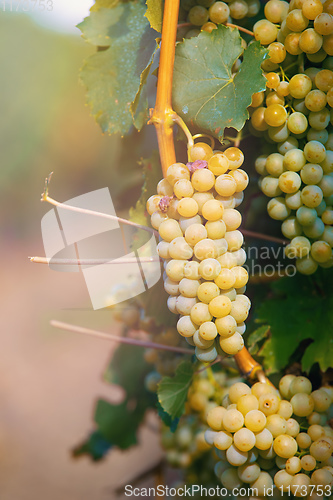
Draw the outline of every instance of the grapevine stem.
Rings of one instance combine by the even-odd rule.
[[[177,25],[180,0],[165,0],[162,31],[162,36],[160,56],[160,64],[158,74],[157,94],[155,107],[152,113],[150,122],[155,125],[158,141],[162,169],[164,177],[169,166],[176,162],[175,147],[174,145],[173,134],[174,111],[172,109],[172,89],[173,71],[175,55],[175,47],[177,31]]]
[[[160,234],[153,229],[119,217],[114,215],[109,214],[105,214],[105,213],[68,205],[64,203],[59,202],[53,198],[49,197],[48,192],[49,183],[52,175],[51,173],[45,182],[45,189],[42,195],[41,201],[44,201],[61,208],[79,213],[105,218],[111,220],[115,220],[123,224],[129,225],[146,231],[158,236]]]
[[[254,36],[254,33],[252,31],[248,30],[245,28],[241,27],[241,26],[230,23],[225,23],[225,25],[229,27],[238,29],[238,30],[243,32],[252,36]]]
[[[39,264],[66,265],[78,265],[82,266],[87,265],[92,266],[104,264],[128,264],[137,263],[137,259],[132,258],[127,258],[115,260],[99,259],[58,259],[35,256],[33,257],[28,257],[31,262]],[[141,263],[148,263],[157,262],[161,260],[159,258],[149,257],[143,257],[139,259]]]
[[[83,334],[110,341],[114,341],[120,343],[138,346],[141,347],[174,352],[184,354],[188,354],[193,355],[195,351],[185,348],[177,347],[146,341],[141,340],[128,337],[123,337],[103,332],[82,327],[75,325],[73,325],[55,320],[51,320],[50,325],[56,328],[67,331]]]
[[[188,150],[192,148],[194,144],[194,139],[187,126],[181,117],[175,113],[174,112],[173,119],[174,123],[175,123],[180,126],[186,136],[188,142],[187,147]]]

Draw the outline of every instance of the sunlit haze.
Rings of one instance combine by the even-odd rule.
[[[45,27],[69,33],[80,35],[80,31],[75,26],[82,21],[85,17],[89,15],[89,10],[95,0],[42,0],[42,3],[50,8],[52,4],[52,10],[48,10],[40,11],[38,1],[36,2],[36,6],[33,13],[32,10],[27,13],[39,24]],[[18,12],[23,12],[25,2],[17,0],[13,2],[13,11],[14,9],[14,4]],[[9,6],[10,2],[11,1],[7,0]],[[35,2],[31,2],[32,5]]]

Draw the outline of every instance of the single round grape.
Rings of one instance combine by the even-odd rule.
[[[222,267],[222,268],[226,268],[230,269],[236,266],[237,264],[237,258],[234,254],[236,253],[234,252],[230,252],[226,251],[222,256],[218,257],[218,261],[219,261]],[[219,276],[215,281],[217,284],[217,279],[219,279]]]
[[[232,231],[238,229],[241,223],[242,218],[240,212],[234,209],[225,209],[223,216],[223,220],[225,223],[227,231]]]
[[[262,92],[258,92],[253,94],[252,93],[251,107],[257,108],[259,106],[263,103],[265,96],[266,95]]]
[[[290,170],[297,172],[301,170],[304,165],[305,165],[306,161],[303,151],[299,149],[295,148],[292,149],[288,151],[287,151],[283,158],[283,165],[285,169]]]
[[[202,323],[199,328],[199,333],[201,337],[205,340],[211,340],[215,339],[218,333],[217,330],[215,323],[211,321],[207,321],[203,323]]]
[[[162,221],[159,227],[159,233],[162,239],[168,242],[171,242],[174,238],[182,236],[183,234],[179,224],[176,220],[171,219],[167,219],[167,220]]]
[[[254,409],[246,413],[245,418],[245,426],[250,430],[254,432],[260,432],[265,428],[266,422],[266,417],[260,410],[256,410]]]
[[[201,26],[201,31],[204,31],[210,33],[215,29],[217,29],[217,25],[215,23],[211,22],[208,22]]]
[[[275,142],[281,142],[286,140],[289,136],[290,132],[288,128],[286,121],[284,124],[278,127],[271,127],[271,125],[268,129],[268,134],[269,138],[273,140]]]
[[[289,29],[294,32],[301,32],[305,30],[307,28],[309,21],[304,15],[301,9],[295,9],[291,11],[287,14],[286,20],[286,24]]]
[[[333,17],[331,14],[324,12],[325,13],[318,14],[315,19],[314,22],[314,27],[317,32],[318,33],[322,35],[329,35],[333,33]]]
[[[290,402],[283,400],[281,402],[280,400],[280,405],[278,411],[278,415],[282,416],[283,418],[288,419],[292,416],[293,412],[293,408]]]
[[[217,24],[221,24],[226,22],[228,19],[230,11],[228,6],[225,2],[218,1],[212,4],[212,5],[209,9],[209,16],[212,22]]]
[[[193,7],[192,7],[189,12],[188,17],[190,23],[196,26],[201,26],[207,22],[209,18],[209,14],[207,9],[202,6],[197,5]]]
[[[235,181],[237,186],[236,189],[236,193],[239,193],[246,189],[247,186],[249,182],[249,178],[247,173],[243,170],[242,169],[238,169],[236,170],[232,170],[229,175],[234,178]]]
[[[314,260],[319,263],[324,263],[328,261],[332,258],[332,249],[330,245],[326,242],[324,241],[316,241],[312,244],[311,249],[311,255]]]
[[[331,247],[333,247],[333,227],[327,226],[326,225],[323,233],[321,237],[322,240],[325,241],[330,244]]]
[[[199,265],[199,273],[202,278],[206,280],[213,280],[218,276],[221,271],[221,265],[216,259],[210,258],[201,261]]]
[[[296,261],[296,267],[298,271],[302,274],[309,275],[313,274],[317,269],[319,265],[315,262],[311,256],[308,256]]]
[[[167,179],[171,186],[175,186],[174,185],[178,180],[183,179],[189,180],[190,178],[190,173],[188,169],[184,164],[180,163],[175,163],[168,168],[167,173]]]
[[[207,238],[207,231],[204,225],[200,224],[191,224],[185,231],[185,239],[188,244],[192,246],[194,246],[200,241]]]
[[[304,150],[304,155],[308,162],[316,164],[319,164],[325,160],[326,154],[326,150],[324,146],[320,142],[316,141],[310,141],[305,145]]]
[[[287,15],[288,11],[288,7],[287,2],[285,2],[277,0],[270,0],[266,3],[264,11],[265,15],[265,16],[270,22],[279,24]]]
[[[306,238],[303,236],[297,236],[291,240],[289,247],[290,247],[290,251],[288,253],[288,257],[291,258],[302,258],[308,256],[310,251],[311,245],[310,241]],[[289,400],[292,395],[289,391]]]
[[[315,185],[307,185],[302,189],[301,194],[302,201],[306,206],[310,208],[314,208],[318,206],[322,201],[323,197],[323,193],[320,187]]]
[[[308,433],[312,440],[313,441],[317,441],[315,440],[319,439],[325,435],[325,431],[323,427],[317,424],[312,424],[308,429]],[[310,414],[310,416],[309,419],[311,416]]]
[[[227,171],[230,167],[228,158],[222,153],[217,153],[212,156],[208,162],[208,167],[213,173],[215,176],[221,175],[227,172]]]
[[[327,102],[327,98],[325,92],[322,91],[317,89],[313,89],[315,90],[312,90],[306,95],[305,100],[305,104],[308,109],[315,112],[320,111],[324,108]]]
[[[324,211],[321,216],[321,218],[325,225],[333,225],[333,211],[332,207],[327,207]]]
[[[192,198],[188,197],[184,198],[182,198],[179,203],[177,209],[179,214],[184,217],[191,217],[195,216],[198,212],[198,205],[196,201]]]
[[[312,28],[308,28],[302,32],[299,41],[299,46],[301,50],[307,54],[314,54],[318,52],[321,48],[323,43],[323,37],[319,34]]]
[[[214,438],[214,446],[219,450],[225,451],[226,450],[232,445],[233,439],[232,435],[231,433],[224,430],[220,430],[220,432],[217,432]],[[223,416],[226,414],[224,413],[228,410],[222,409],[226,411],[220,415],[222,416],[218,415],[220,416],[218,417],[223,419]],[[207,422],[208,424],[208,420],[207,418]]]
[[[327,69],[322,69],[316,74],[315,79],[315,84],[320,91],[327,92],[333,85],[333,72]]]
[[[242,152],[239,148],[235,147],[229,147],[231,148],[227,148],[224,152],[224,155],[228,158],[229,162],[229,168],[232,170],[239,168],[243,163],[244,161],[244,156]]]
[[[233,231],[227,231],[225,234],[225,239],[227,242],[228,246],[228,250],[232,252],[239,250],[243,244],[244,240],[243,236],[241,232],[237,230]]]
[[[221,337],[225,338],[229,337],[235,333],[236,333],[237,323],[233,317],[229,315],[228,315],[222,318],[218,318],[215,322],[217,329],[218,332]]]
[[[176,237],[170,242],[169,247],[169,253],[171,258],[174,259],[181,259],[188,260],[192,258],[193,254],[193,249],[189,246],[184,237]]]
[[[301,417],[305,417],[309,415],[313,412],[314,408],[314,402],[313,398],[309,395],[305,393],[298,393],[300,394],[296,394],[291,398],[290,403],[292,404],[294,413],[297,416]]]
[[[278,30],[276,26],[274,24],[267,20],[264,19],[259,21],[254,25],[253,29],[254,35],[256,40],[259,40],[262,45],[267,45],[275,41],[277,36]]]
[[[248,429],[246,428],[242,428],[235,432],[235,433],[233,437],[234,439],[234,443],[238,450],[245,452],[249,451],[255,446],[256,442],[256,437],[254,433]]]
[[[283,143],[278,144],[278,152],[283,155],[284,155],[289,151],[293,149],[298,148],[298,141],[295,137],[291,136],[289,136],[287,140],[282,142]]]
[[[272,42],[268,47],[269,53],[269,57],[272,62],[277,64],[281,64],[284,60],[286,56],[286,50],[283,44],[278,42]]]
[[[308,163],[302,169],[300,173],[301,175],[302,181],[306,184],[315,184],[319,183],[323,176],[323,170],[321,166],[320,165]]]
[[[287,118],[287,113],[285,109],[282,105],[278,104],[272,104],[266,108],[264,112],[264,118],[267,124],[271,126],[276,127],[282,125],[286,122]]]
[[[190,315],[192,322],[199,326],[206,322],[208,322],[212,320],[212,316],[209,311],[208,304],[207,304],[199,302],[193,306],[191,310],[191,314]]]
[[[276,220],[283,220],[289,216],[291,211],[289,207],[288,208],[283,197],[272,198],[268,203],[267,206],[267,210],[270,217]]]
[[[310,454],[317,460],[321,462],[327,460],[331,457],[333,450],[333,446],[331,445],[326,441],[322,439],[318,439],[311,444],[310,449]]]
[[[260,474],[257,480],[251,484],[251,488],[261,496],[265,495],[265,492],[270,491],[272,491],[273,485],[273,481],[271,477],[268,472],[260,472]]]
[[[270,197],[274,197],[278,196],[283,193],[282,192],[279,186],[279,179],[275,177],[269,176],[265,176],[262,180],[260,187],[262,191],[266,196]]]
[[[323,43],[323,48],[328,55],[331,56],[333,55],[333,38],[332,34],[330,35],[324,36]]]
[[[173,198],[169,200],[169,204],[167,208],[167,212],[166,213],[169,218],[179,220],[180,218],[179,214],[177,210],[178,204],[179,204],[179,200],[175,198]]]
[[[279,456],[283,458],[290,458],[294,456],[297,451],[297,443],[294,438],[288,435],[284,434],[282,434],[275,438],[274,441],[273,446],[275,453]]]
[[[317,215],[316,209],[312,209],[307,207],[302,206],[297,210],[296,215],[297,221],[303,226],[307,226],[312,224],[316,221]]]
[[[195,170],[192,176],[191,180],[193,188],[200,192],[205,192],[211,189],[214,185],[215,181],[215,177],[213,173],[208,169],[204,168],[205,169],[201,169]]]
[[[308,141],[312,141],[312,140],[320,142],[325,145],[327,144],[328,138],[329,135],[327,130],[326,129],[322,130],[317,130],[313,128],[310,128],[307,133],[307,137],[306,135]]]
[[[280,470],[275,474],[274,479],[274,483],[279,490],[281,491],[288,492],[288,487],[290,487],[293,476],[289,474],[284,470]]]
[[[280,78],[278,74],[274,72],[267,72],[265,76],[267,81],[266,82],[266,87],[269,89],[276,89],[280,82]],[[282,99],[276,94],[277,97],[279,102],[282,100],[282,103],[284,103],[284,100]],[[271,103],[267,102],[268,95],[266,98],[266,105],[268,105],[269,107],[270,104]]]
[[[300,33],[296,33],[292,32],[287,35],[284,41],[284,44],[287,52],[292,55],[298,55],[302,53],[302,49],[299,46]]]
[[[224,413],[227,411],[224,407],[220,406],[216,406],[216,407],[210,409],[208,413],[207,414],[207,423],[213,430],[217,431],[221,431],[223,430],[223,426],[222,422]],[[232,438],[230,443],[231,445],[232,443]]]
[[[323,6],[321,1],[319,0],[305,0],[302,5],[302,11],[305,17],[310,20],[313,20],[319,15],[323,12]]]
[[[234,178],[228,174],[224,174],[217,177],[216,180],[215,184],[215,188],[218,194],[222,196],[231,196],[235,193],[237,188],[237,184]]]
[[[292,133],[296,134],[300,134],[306,131],[306,130],[308,126],[308,120],[306,116],[302,113],[298,112],[294,112],[289,115],[287,123],[288,128]]]
[[[208,304],[214,298],[219,296],[220,292],[219,287],[214,283],[209,282],[205,282],[205,283],[200,284],[197,290],[197,294],[199,301]]]
[[[226,338],[220,337],[219,341],[221,349],[227,354],[231,355],[235,355],[236,354],[242,350],[244,346],[244,341],[242,336],[236,331],[234,334]]]
[[[202,349],[198,347],[195,347],[195,354],[199,361],[206,363],[214,362],[218,354],[216,349],[214,345],[212,345],[212,346],[206,349]]]
[[[322,190],[324,198],[325,197],[326,198],[330,197],[333,193],[333,176],[329,175],[324,175],[318,184],[318,187]]]
[[[178,296],[177,299],[176,304],[176,308],[179,314],[181,314],[187,316],[190,314],[192,308],[196,303],[197,302],[196,298],[190,298],[182,296]]]
[[[313,472],[311,476],[311,483],[322,487],[325,485],[332,485],[332,482],[333,478],[331,472],[322,468]]]
[[[229,298],[223,295],[221,295],[211,300],[209,304],[209,310],[210,314],[216,318],[218,318],[226,316],[230,313],[231,309],[231,302]]]
[[[312,391],[311,395],[315,403],[315,411],[322,412],[324,412],[328,410],[330,406],[330,398],[327,393],[322,389],[318,389],[320,390]]]
[[[299,434],[300,430],[300,426],[298,422],[294,419],[293,418],[289,418],[286,423],[286,434],[292,436],[292,437],[296,437]]]
[[[281,226],[281,230],[284,236],[289,239],[299,236],[302,234],[302,229],[301,225],[296,218],[296,217],[293,216],[288,218],[284,221],[283,222]]]
[[[187,278],[183,278],[179,283],[179,293],[185,297],[189,297],[193,298],[197,296],[197,291],[200,285],[200,281],[198,280],[191,280]]]
[[[191,316],[183,316],[178,320],[177,325],[177,329],[178,333],[184,337],[189,337],[193,336],[197,329],[197,325],[193,323],[193,322],[190,317]]]
[[[257,108],[256,108],[252,114],[251,117],[251,123],[254,129],[260,131],[264,131],[268,129],[268,126],[266,122],[264,117],[264,113],[266,108],[262,106],[261,106]]]
[[[285,81],[281,81],[279,85],[276,90],[278,96],[283,97],[285,97],[289,95],[289,82]],[[273,45],[272,43],[271,45]]]
[[[298,99],[302,99],[311,91],[312,87],[312,82],[311,80],[307,75],[303,74],[296,74],[290,79],[289,84],[289,89],[291,96]]]
[[[247,0],[248,9],[247,16],[248,18],[254,17],[259,13],[260,9],[260,1],[258,0]]]
[[[289,171],[282,173],[279,177],[279,186],[282,191],[287,194],[294,193],[298,191],[301,185],[301,178],[299,174],[295,172],[291,171]]]
[[[192,185],[190,181],[186,179],[181,179],[177,181],[176,181],[173,187],[174,194],[175,194],[178,199],[180,199],[184,197],[190,197],[193,195],[194,191]]]
[[[271,432],[274,438],[286,432],[286,420],[282,417],[280,415],[274,414],[272,415],[267,416],[266,428]]]
[[[151,216],[151,224],[154,229],[159,230],[161,223],[165,221],[169,220],[168,215],[163,213],[159,211],[155,211]]]
[[[215,280],[216,285],[223,290],[227,290],[233,287],[236,279],[234,274],[232,273],[231,269],[226,268],[222,268],[219,275]]]
[[[232,0],[229,4],[230,12],[230,16],[235,19],[242,19],[247,16],[248,12],[248,5],[246,1],[244,0]]]
[[[217,240],[212,240],[208,238],[199,241],[194,247],[194,254],[197,259],[202,260],[209,258],[211,258],[216,259],[218,255],[217,248],[215,242]]]
[[[325,130],[328,125],[330,121],[330,114],[329,109],[325,108],[320,111],[316,112],[311,112],[309,115],[308,119],[310,126],[316,130]]]
[[[147,200],[146,205],[147,212],[151,215],[155,212],[160,210],[159,204],[162,198],[162,195],[153,195]],[[173,193],[173,192],[171,192],[171,196]],[[171,190],[172,191],[172,187]]]
[[[287,206],[293,210],[296,210],[302,206],[301,196],[301,192],[300,191],[296,191],[298,192],[291,194],[287,194],[285,198],[286,204]]]
[[[207,233],[208,238],[215,239],[219,239],[224,237],[226,232],[226,228],[225,224],[223,220],[219,220],[215,221],[208,221],[205,226]]]
[[[284,156],[278,153],[273,153],[268,156],[266,160],[265,167],[268,173],[273,176],[275,177],[279,177],[284,171],[285,170],[284,165]]]
[[[297,457],[294,456],[294,457],[289,458],[286,462],[286,472],[291,475],[297,474],[301,469],[301,460]]]

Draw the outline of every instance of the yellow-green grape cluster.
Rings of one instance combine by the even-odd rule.
[[[260,7],[260,0],[226,0],[225,2],[212,0],[197,0],[191,1],[186,0],[181,3],[182,7],[187,14],[187,21],[199,29],[210,32],[217,27],[218,24],[223,24],[227,22],[233,23],[233,20],[237,20],[254,17],[259,13]],[[199,32],[191,29],[187,36],[193,36]]]
[[[186,469],[191,466],[192,463],[204,453],[208,451],[211,447],[205,442],[204,435],[204,431],[198,419],[191,415],[190,417],[185,417],[181,419],[175,432],[172,432],[169,428],[164,425],[162,427],[162,435],[161,442],[162,446],[166,451],[166,460],[170,466],[180,468]]]
[[[268,46],[271,65],[270,66],[271,70],[277,69],[277,65],[283,62],[286,53],[295,56],[305,53],[309,61],[316,63],[320,63],[328,56],[333,56],[333,2],[329,0],[323,3],[319,0],[293,0],[289,3],[285,1],[277,0],[269,0],[265,6],[265,18],[255,23],[253,29],[255,38],[263,44]]]
[[[216,465],[215,471],[223,486],[230,490],[244,486],[249,486],[257,489],[256,496],[273,495],[268,491],[291,494],[305,498],[319,498],[310,496],[310,484],[328,488],[333,485],[332,453],[333,449],[333,429],[327,425],[329,409],[332,403],[333,393],[332,388],[323,388],[312,392],[312,384],[307,378],[288,375],[281,379],[279,387],[280,393],[271,385],[259,382],[250,387],[244,383],[237,383],[230,387],[228,396],[223,399],[222,406],[213,407],[207,414],[207,422],[210,428],[205,434],[206,442],[214,447],[220,460]],[[306,428],[308,432],[301,432],[301,426]]]
[[[279,95],[278,90],[280,84],[266,94],[266,106],[255,107],[251,117],[252,127],[258,130],[268,130],[268,138],[278,143],[276,152],[266,156],[260,156],[256,161],[256,170],[261,175],[259,185],[264,194],[272,199],[267,204],[268,214],[274,219],[283,221],[281,231],[291,242],[286,249],[286,255],[291,258],[296,258],[297,269],[304,274],[311,274],[317,270],[318,266],[329,267],[333,265],[332,251],[333,241],[333,137],[327,128],[332,123],[333,111],[329,103],[333,106],[333,101],[329,95],[333,88],[333,71],[310,68],[303,74],[296,74],[283,86],[285,96]],[[285,105],[287,95],[293,111],[288,115]],[[305,146],[299,145],[302,140]]]
[[[213,153],[212,149],[206,143],[198,143],[190,151],[191,162],[187,164],[177,163],[169,167],[166,179],[161,180],[157,187],[158,194],[151,197],[147,202],[147,210],[151,216],[151,224],[159,233],[161,239],[157,248],[160,257],[165,260],[164,288],[169,295],[168,306],[170,311],[180,315],[177,325],[178,333],[186,338],[189,344],[195,346],[196,355],[200,361],[210,362],[217,358],[219,348],[227,354],[234,355],[244,347],[243,336],[245,329],[244,322],[249,314],[250,301],[244,294],[249,275],[243,266],[246,260],[246,254],[243,248],[243,235],[238,229],[242,220],[240,212],[236,209],[243,199],[243,191],[248,183],[248,174],[240,168],[244,159],[243,154],[238,148],[232,147],[222,152]]]

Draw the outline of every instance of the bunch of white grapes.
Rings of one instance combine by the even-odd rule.
[[[185,415],[181,417],[175,433],[165,426],[162,427],[162,446],[166,451],[166,459],[170,465],[186,469],[191,465],[206,452],[211,450],[211,446],[206,443],[205,436],[205,432],[208,428],[207,423],[207,415],[210,410],[218,405],[216,401],[220,401],[228,392],[230,385],[237,380],[241,380],[238,375],[228,373],[221,371],[208,374],[207,369],[193,376],[195,377],[189,389],[188,396],[185,408]]]
[[[249,313],[250,301],[244,294],[249,275],[243,266],[246,260],[246,254],[243,248],[243,236],[239,229],[242,218],[240,212],[236,209],[243,199],[243,191],[248,183],[248,174],[240,168],[244,159],[243,153],[237,148],[231,147],[222,152],[214,152],[206,143],[197,143],[190,151],[191,162],[187,164],[177,163],[168,168],[166,178],[160,181],[157,187],[157,194],[147,200],[147,210],[151,217],[151,224],[159,232],[160,240],[157,248],[159,255],[164,261],[164,288],[169,295],[168,306],[170,311],[181,316],[176,324],[179,334],[186,338],[189,344],[195,346],[196,357],[201,361],[210,362],[217,358],[219,348],[227,354],[234,355],[243,348],[244,323]],[[215,342],[219,338],[218,346]]]
[[[280,380],[279,391],[267,383],[256,383],[251,388],[245,383],[236,383],[230,388],[228,396],[224,397],[221,406],[217,406],[208,411],[207,422],[210,428],[205,434],[206,442],[214,447],[219,459],[214,470],[223,486],[229,490],[249,486],[256,489],[256,496],[288,495],[292,494],[297,497],[316,499],[330,496],[333,484],[333,430],[328,424],[333,397],[333,389],[327,386],[313,392],[310,380],[303,376],[286,375]]]
[[[327,268],[333,266],[333,135],[330,128],[333,122],[333,57],[333,28],[333,2],[329,0],[323,3],[319,0],[293,0],[289,3],[278,0],[270,0],[265,6],[265,19],[258,21],[253,27],[255,38],[269,49],[269,57],[263,64],[266,70],[267,90],[254,95],[250,109],[251,118],[250,127],[254,135],[262,135],[272,144],[277,143],[275,153],[260,156],[256,162],[256,170],[261,176],[259,184],[264,194],[272,199],[267,204],[268,213],[274,219],[282,221],[282,234],[292,242],[286,248],[287,257],[296,258],[296,267],[302,274],[313,274],[319,266]],[[299,56],[304,51],[309,62],[322,64],[322,68],[309,67],[302,73],[297,73],[287,80],[283,68],[287,60],[290,68],[290,57]]]
[[[218,24],[231,23],[241,19],[254,17],[259,13],[260,7],[260,0],[226,0],[226,2],[211,0],[185,0],[181,2],[181,10],[180,14],[187,17],[187,21],[193,26],[188,32],[187,37],[195,36],[201,30],[210,32],[214,29],[216,29]]]

